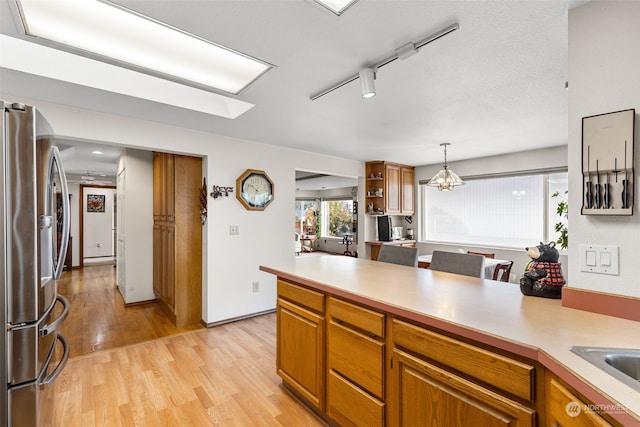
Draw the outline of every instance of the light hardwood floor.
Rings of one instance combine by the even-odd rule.
[[[165,325],[158,326],[156,332],[160,334],[169,330],[173,335],[148,341],[149,334],[144,335],[145,342],[120,347],[113,340],[75,336],[86,334],[85,329],[108,336],[112,320],[101,317],[110,311],[119,312],[117,295],[113,295],[114,278],[107,269],[103,272],[86,270],[71,280],[66,291],[75,290],[70,295],[80,295],[84,280],[89,283],[85,303],[81,304],[76,296],[74,311],[64,323],[69,324],[73,317],[83,320],[82,326],[74,325],[65,330],[72,345],[79,342],[86,348],[93,350],[110,342],[114,349],[90,352],[71,358],[53,386],[55,396],[53,420],[47,426],[288,426],[305,427],[326,426],[323,422],[283,389],[280,378],[275,374],[275,314],[270,314],[213,328],[190,331],[172,331]],[[127,337],[140,337],[138,326],[146,322],[140,321],[125,328]],[[95,303],[99,295],[106,295],[103,304],[111,307],[102,307]],[[144,319],[146,309],[140,305],[139,309]],[[102,326],[93,326],[94,321]]]
[[[204,329],[202,325],[197,324],[186,328],[175,328],[156,303],[150,303],[125,308],[123,299],[116,285],[117,270],[111,265],[98,265],[63,273],[58,283],[58,291],[70,301],[71,305],[69,315],[60,328],[61,332],[68,338],[71,346],[71,357],[83,355],[98,351],[146,341],[177,334],[190,330]]]

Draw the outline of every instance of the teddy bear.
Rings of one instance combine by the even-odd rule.
[[[523,276],[520,280],[520,287],[522,294],[530,296],[535,296],[547,298],[560,299],[562,288],[565,282],[561,269],[561,265],[558,261],[559,257],[558,251],[555,247],[556,243],[552,241],[548,245],[541,242],[537,246],[525,248],[529,257],[532,259],[525,268],[525,272]]]

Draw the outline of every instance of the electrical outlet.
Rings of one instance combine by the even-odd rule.
[[[237,225],[231,225],[229,231],[230,235],[239,235],[239,226]]]
[[[255,293],[259,292],[259,285],[260,285],[259,281],[254,281],[252,284],[252,292]]]

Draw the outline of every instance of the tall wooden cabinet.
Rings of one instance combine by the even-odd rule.
[[[366,163],[366,190],[367,214],[412,215],[414,211],[414,167],[382,161],[372,161]]]
[[[162,153],[154,153],[153,172],[153,215],[154,219],[153,234],[153,288],[157,298],[166,313],[177,327],[182,327],[200,322],[202,315],[201,311],[202,301],[202,230],[199,214],[199,191],[201,180],[202,163],[200,158]]]

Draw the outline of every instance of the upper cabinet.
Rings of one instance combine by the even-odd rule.
[[[414,212],[414,167],[382,161],[372,161],[366,163],[366,213],[376,215],[388,214],[393,215],[412,215]]]

